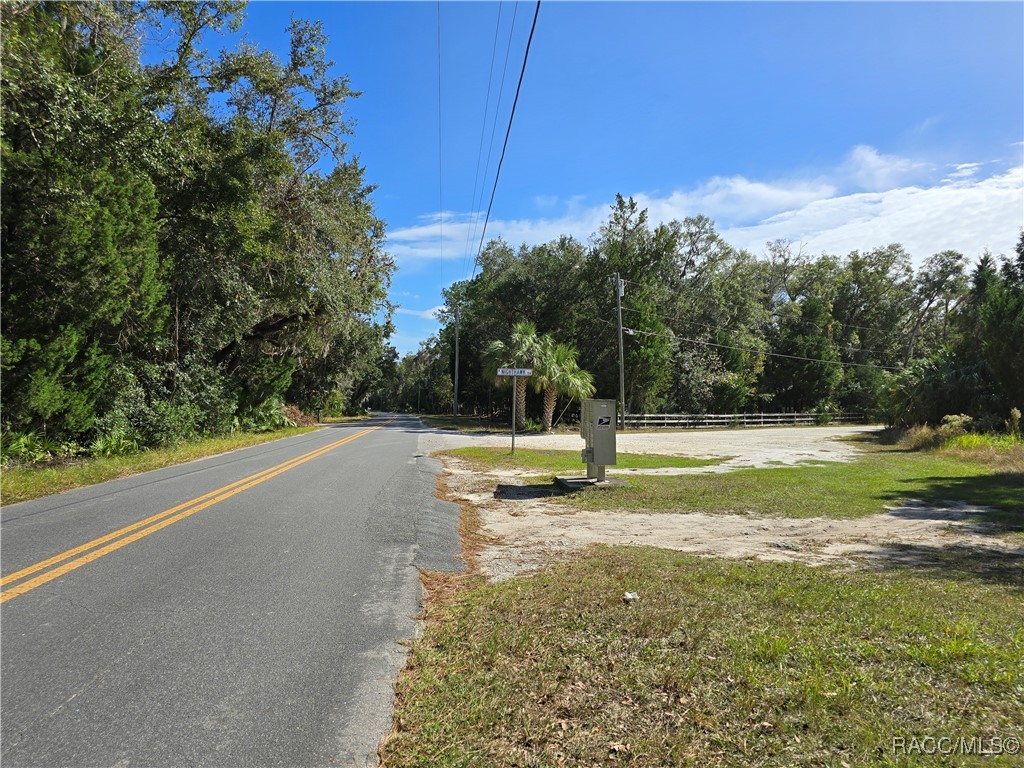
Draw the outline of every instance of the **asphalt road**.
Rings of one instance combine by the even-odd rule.
[[[418,419],[382,416],[370,421],[333,426],[308,434],[2,509],[2,610],[0,753],[3,766],[375,766],[377,744],[390,725],[393,681],[403,659],[401,641],[413,637],[420,605],[418,569],[460,570],[457,506],[433,499],[437,463],[417,453]]]

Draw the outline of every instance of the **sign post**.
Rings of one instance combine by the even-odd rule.
[[[511,454],[514,455],[515,445],[516,413],[517,387],[517,378],[520,376],[528,377],[532,375],[533,370],[528,368],[499,368],[497,372],[497,376],[508,376],[512,377],[512,441]]]

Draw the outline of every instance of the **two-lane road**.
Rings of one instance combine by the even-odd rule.
[[[402,659],[400,641],[414,635],[420,595],[417,568],[459,570],[458,508],[434,498],[436,463],[417,454],[418,419],[383,416],[5,508],[2,512],[2,716],[0,720],[3,766],[303,766],[376,764],[376,745],[390,724],[391,686]]]

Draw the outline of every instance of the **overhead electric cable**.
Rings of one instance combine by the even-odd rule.
[[[623,328],[628,335],[642,335],[667,338],[674,340],[707,346],[746,352],[760,355],[785,358],[825,364],[895,371],[904,370],[899,367],[876,365],[806,357],[773,352],[731,345],[716,343],[703,340],[686,338],[672,334],[667,334]],[[609,321],[602,321],[609,325],[614,325]]]
[[[513,14],[510,26],[503,65],[494,114],[491,133],[488,144],[488,150],[483,172],[482,181],[487,178],[494,145],[494,140],[504,92],[504,84],[507,73],[511,48],[516,22],[519,2],[516,0],[513,10]],[[480,220],[480,210],[482,206],[482,200],[485,193],[485,187],[482,182],[479,192],[479,198],[473,202],[474,220],[470,243],[467,247],[471,247],[471,242],[476,239],[476,235],[479,230]],[[475,261],[474,263],[474,275],[475,273]]]
[[[868,330],[880,333],[888,333],[890,331],[874,327],[865,326],[844,322],[837,319],[836,321],[845,327],[850,328],[855,328],[861,330]],[[643,286],[642,282],[622,278],[623,282],[633,285]],[[781,313],[777,310],[769,311],[769,315],[776,317],[782,317]],[[669,316],[661,315],[667,319],[671,319],[667,317]]]
[[[438,84],[438,184],[439,202],[438,215],[439,237],[439,260],[440,282],[444,286],[443,267],[443,223],[444,219],[443,196],[442,130],[442,71],[441,48],[441,2],[437,0],[437,62]]]
[[[482,193],[483,187],[480,176],[480,167],[483,143],[486,127],[496,54],[503,5],[503,1],[498,3],[498,9],[490,64],[486,98],[481,127],[476,168],[474,179],[474,185],[470,203],[470,209],[473,213],[474,219],[472,229],[467,226],[467,235],[462,273],[464,277],[468,272],[468,261],[470,253],[471,243],[475,234],[475,228],[478,222],[476,203],[478,196],[478,190]],[[495,115],[495,123],[497,115],[497,109]]]
[[[497,167],[494,182],[486,215],[476,258],[474,264],[473,277],[475,275],[487,228],[506,151],[513,121],[524,77],[531,45],[537,23],[541,0],[537,0],[531,28],[527,43],[516,92],[511,111],[501,154]]]
[[[687,320],[655,312],[651,312],[644,310],[640,310],[627,307],[622,307],[623,311],[629,312],[641,315],[652,315],[659,318],[684,325],[701,327],[709,330],[722,331],[733,333],[737,333],[744,329],[733,328],[726,326],[712,324],[691,320]],[[855,348],[857,352],[876,354],[886,354],[881,350]],[[779,317],[776,313],[767,313],[771,316]],[[835,324],[842,325],[839,320],[834,320]]]

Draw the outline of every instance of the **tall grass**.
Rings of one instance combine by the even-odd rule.
[[[941,449],[952,449],[975,450],[981,449],[1002,450],[1011,450],[1016,447],[1022,445],[1022,439],[1010,434],[997,435],[993,434],[968,433],[945,439],[941,444]]]
[[[267,433],[238,433],[221,437],[209,438],[172,447],[145,450],[127,455],[116,455],[75,460],[62,465],[13,466],[4,468],[0,477],[0,494],[3,504],[10,504],[132,475],[237,449],[310,432],[313,427],[293,427]]]

